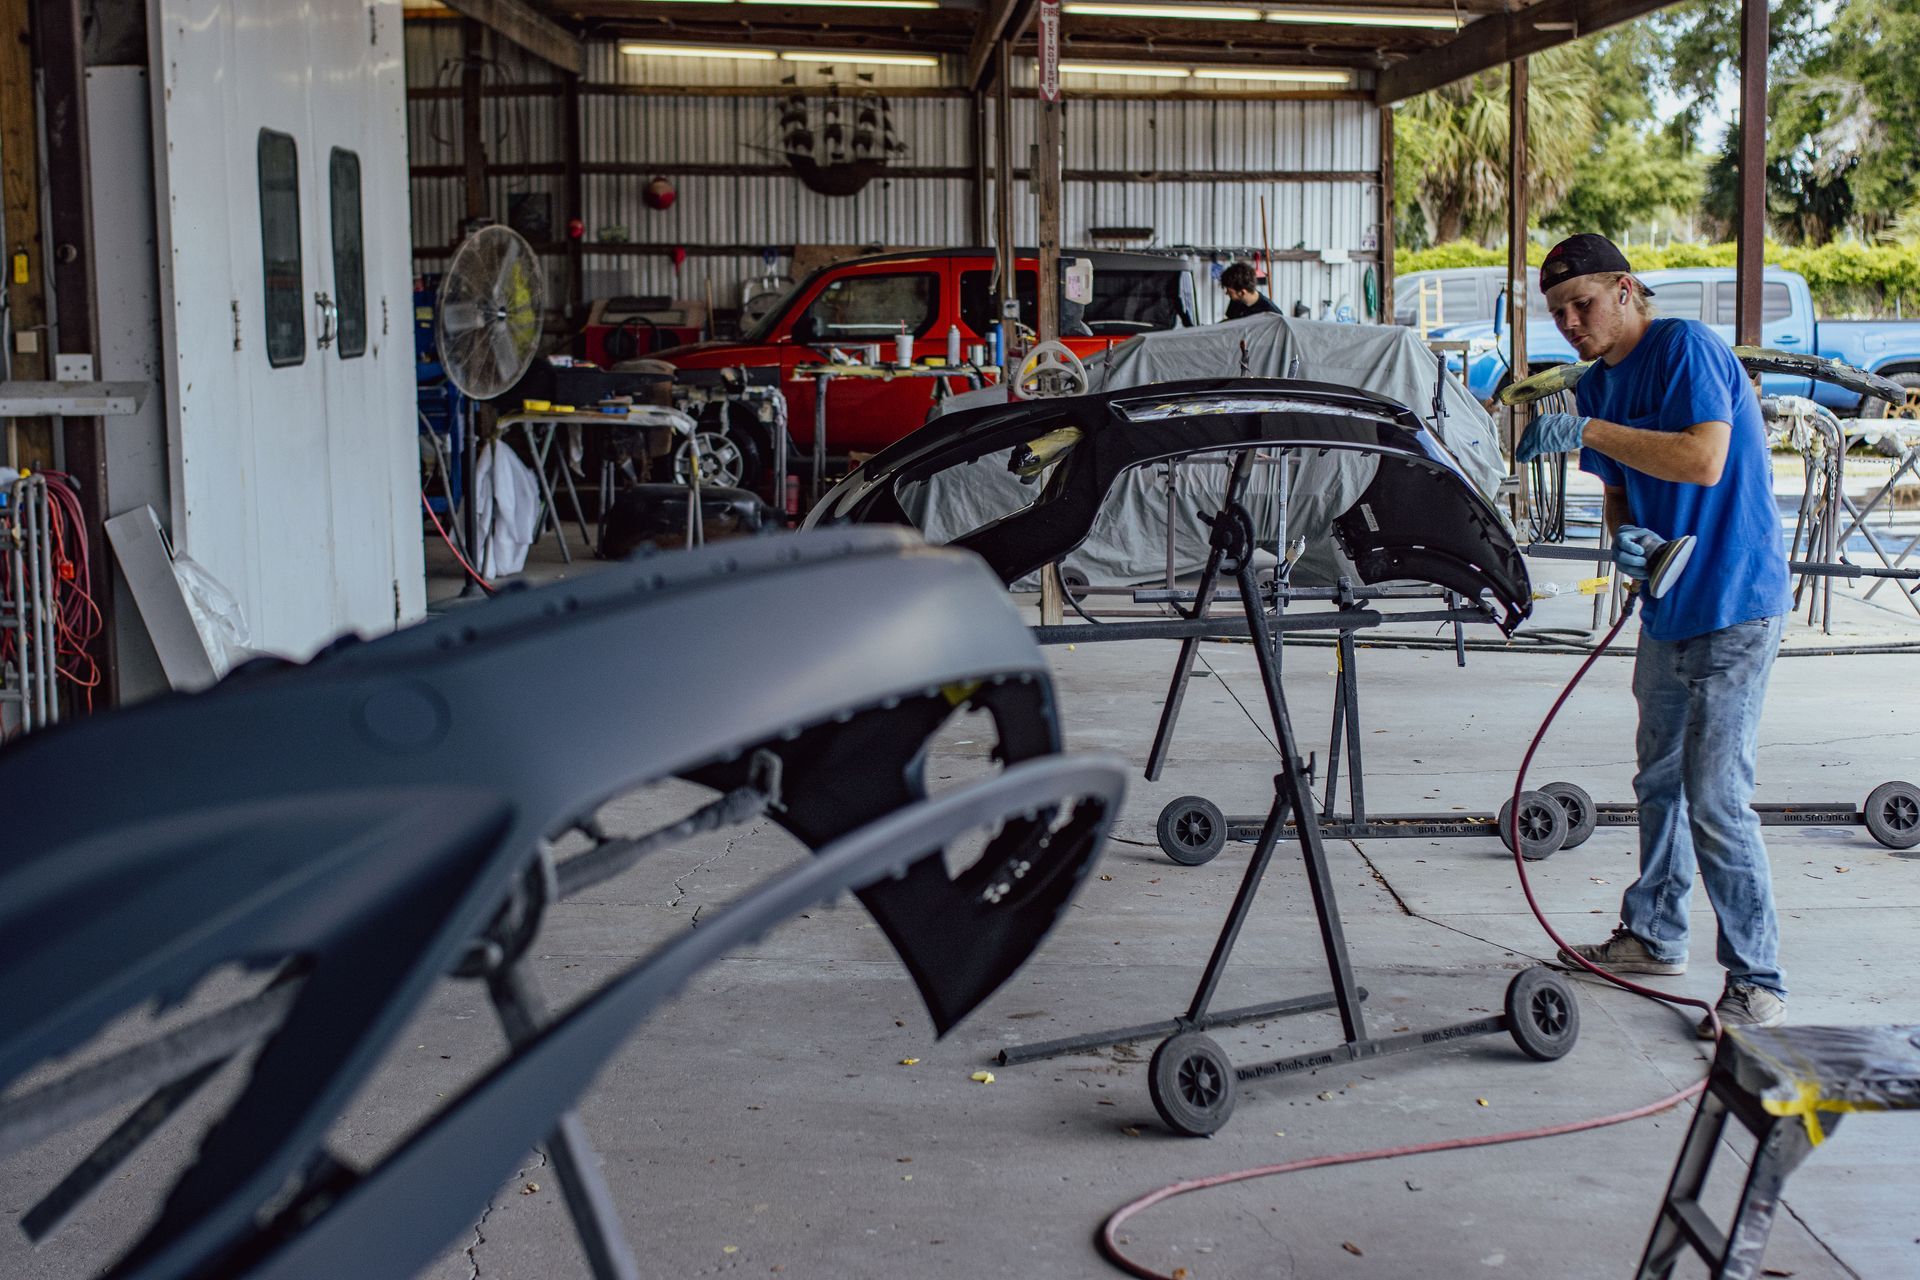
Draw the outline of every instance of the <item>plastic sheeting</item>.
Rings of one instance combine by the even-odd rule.
[[[1880,1026],[1801,1026],[1770,1029],[1729,1028],[1715,1070],[1730,1071],[1740,1088],[1759,1099],[1762,1109],[1774,1116],[1802,1118],[1814,1146],[1825,1139],[1821,1116],[1859,1112],[1920,1110],[1920,1025],[1884,1025]]]
[[[1491,499],[1506,469],[1492,419],[1411,330],[1394,326],[1354,325],[1262,315],[1216,325],[1143,335],[1086,361],[1092,393],[1195,378],[1286,377],[1368,391],[1409,406],[1432,427],[1476,486]],[[1167,481],[1156,467],[1141,467],[1121,477],[1086,542],[1062,563],[1094,586],[1127,585],[1166,574],[1169,538]],[[1354,502],[1373,478],[1378,459],[1363,453],[1332,450],[1299,457],[1293,463],[1283,540],[1308,539],[1296,571],[1298,581],[1329,581],[1348,569],[1329,536],[1331,520]],[[902,492],[903,504],[930,541],[942,543],[1031,503],[1040,491],[985,458],[978,464],[956,469]],[[1205,562],[1208,532],[1198,517],[1219,509],[1228,472],[1222,457],[1176,467],[1173,477],[1173,568],[1176,575],[1194,572]],[[1270,545],[1282,539],[1278,467],[1257,467],[1246,502],[1261,538]],[[1006,401],[1006,391],[994,387],[950,398],[940,408],[940,415]],[[1443,378],[1442,413],[1435,423],[1433,411],[1436,380]]]
[[[535,475],[519,457],[500,440],[493,441],[481,453],[476,466],[476,523],[481,531],[478,571],[489,578],[519,573],[524,567],[531,545],[537,535],[541,495]]]

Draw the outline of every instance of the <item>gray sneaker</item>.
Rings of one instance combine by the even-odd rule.
[[[1729,984],[1716,1004],[1715,1011],[1722,1027],[1769,1028],[1783,1024],[1786,1019],[1786,1001],[1772,991],[1753,984]],[[1700,1039],[1714,1040],[1714,1027],[1712,1018],[1703,1018],[1696,1029]]]
[[[1570,968],[1580,969],[1572,962],[1570,952],[1614,973],[1674,976],[1686,973],[1685,961],[1671,962],[1661,960],[1654,956],[1642,940],[1622,926],[1616,928],[1608,941],[1601,944],[1576,945],[1560,953]]]

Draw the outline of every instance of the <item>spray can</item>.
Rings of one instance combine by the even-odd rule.
[[[991,329],[992,364],[997,367],[1004,367],[1005,361],[1005,329],[1003,323],[996,322]]]
[[[912,363],[913,353],[913,337],[902,322],[901,331],[895,338],[895,364],[904,368]]]
[[[957,324],[950,323],[946,338],[946,362],[948,367],[956,367],[961,364],[962,354],[962,339]]]

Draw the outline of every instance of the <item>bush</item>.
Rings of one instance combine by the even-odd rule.
[[[1920,245],[1869,245],[1854,241],[1838,241],[1818,247],[1783,247],[1769,240],[1765,253],[1766,264],[1798,273],[1807,280],[1819,315],[1833,317],[1902,314],[1920,315]],[[1505,266],[1505,248],[1487,248],[1469,241],[1456,241],[1422,250],[1395,253],[1395,273],[1479,266]],[[1660,248],[1633,247],[1628,258],[1641,270],[1699,267],[1734,267],[1737,247],[1731,243],[1709,244],[1676,242]],[[1546,245],[1529,243],[1528,262],[1536,267],[1545,255]]]

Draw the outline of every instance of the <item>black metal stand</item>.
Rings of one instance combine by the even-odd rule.
[[[1480,615],[1459,607],[1446,611],[1383,614],[1357,610],[1341,620],[1336,641],[1336,681],[1329,739],[1328,777],[1318,821],[1322,837],[1336,839],[1512,838],[1506,811],[1473,811],[1369,813],[1365,803],[1363,738],[1360,725],[1356,633],[1386,621],[1453,620],[1456,627],[1456,650],[1465,643],[1458,635],[1459,623]],[[1920,846],[1920,786],[1891,780],[1876,788],[1861,805],[1842,800],[1751,804],[1763,826],[1818,827],[1865,826],[1876,841],[1899,854]],[[1596,829],[1637,826],[1638,803],[1596,802],[1583,788],[1568,782],[1554,782],[1522,794],[1519,818],[1524,856],[1532,862],[1584,843]],[[1181,865],[1202,865],[1218,855],[1226,843],[1258,841],[1267,817],[1260,814],[1227,815],[1203,796],[1181,796],[1166,804],[1157,823],[1160,848]],[[1171,691],[1148,764],[1148,779],[1158,779],[1179,707],[1177,693]],[[1347,813],[1338,813],[1335,804],[1343,754],[1348,778]],[[1244,634],[1238,619],[1209,622],[1207,634]],[[1280,616],[1279,628],[1290,631],[1322,626],[1314,618],[1296,619]],[[1346,609],[1359,602],[1345,582],[1329,594]],[[1198,640],[1185,644],[1176,684],[1182,687],[1191,665],[1187,652]],[[1590,555],[1587,550],[1549,547],[1553,559]],[[1231,598],[1211,590],[1203,574],[1201,599]],[[1089,628],[1055,628],[1083,641]],[[1833,566],[1807,565],[1808,570],[1822,573]],[[1529,554],[1543,553],[1538,543],[1526,549]]]
[[[1230,571],[1236,580],[1282,762],[1255,849],[1186,1014],[1169,1022],[1004,1050],[998,1061],[1012,1063],[1174,1031],[1155,1053],[1149,1077],[1154,1101],[1163,1118],[1177,1131],[1201,1136],[1218,1130],[1232,1111],[1235,1082],[1261,1079],[1450,1042],[1466,1037],[1510,1031],[1530,1055],[1542,1059],[1558,1058],[1572,1047],[1578,1032],[1578,1014],[1572,989],[1553,970],[1528,969],[1509,987],[1507,1012],[1432,1030],[1377,1038],[1368,1036],[1362,1006],[1367,995],[1354,978],[1319,822],[1288,822],[1289,815],[1313,813],[1309,763],[1300,755],[1281,681],[1279,651],[1251,561],[1254,539],[1252,519],[1240,501],[1250,456],[1244,452],[1235,461],[1223,510],[1212,520],[1212,545],[1188,622],[1198,627],[1215,597],[1221,573]],[[1331,992],[1219,1014],[1210,1013],[1211,1001],[1284,831],[1290,828],[1298,840],[1332,985]],[[1344,1038],[1336,1045],[1269,1062],[1236,1067],[1202,1031],[1206,1027],[1331,1007],[1339,1011]],[[1197,632],[1185,637],[1148,764],[1149,778],[1163,765],[1198,642]],[[1349,739],[1357,729],[1357,685],[1335,712],[1350,714]],[[1344,656],[1351,652],[1351,629],[1343,626]]]

